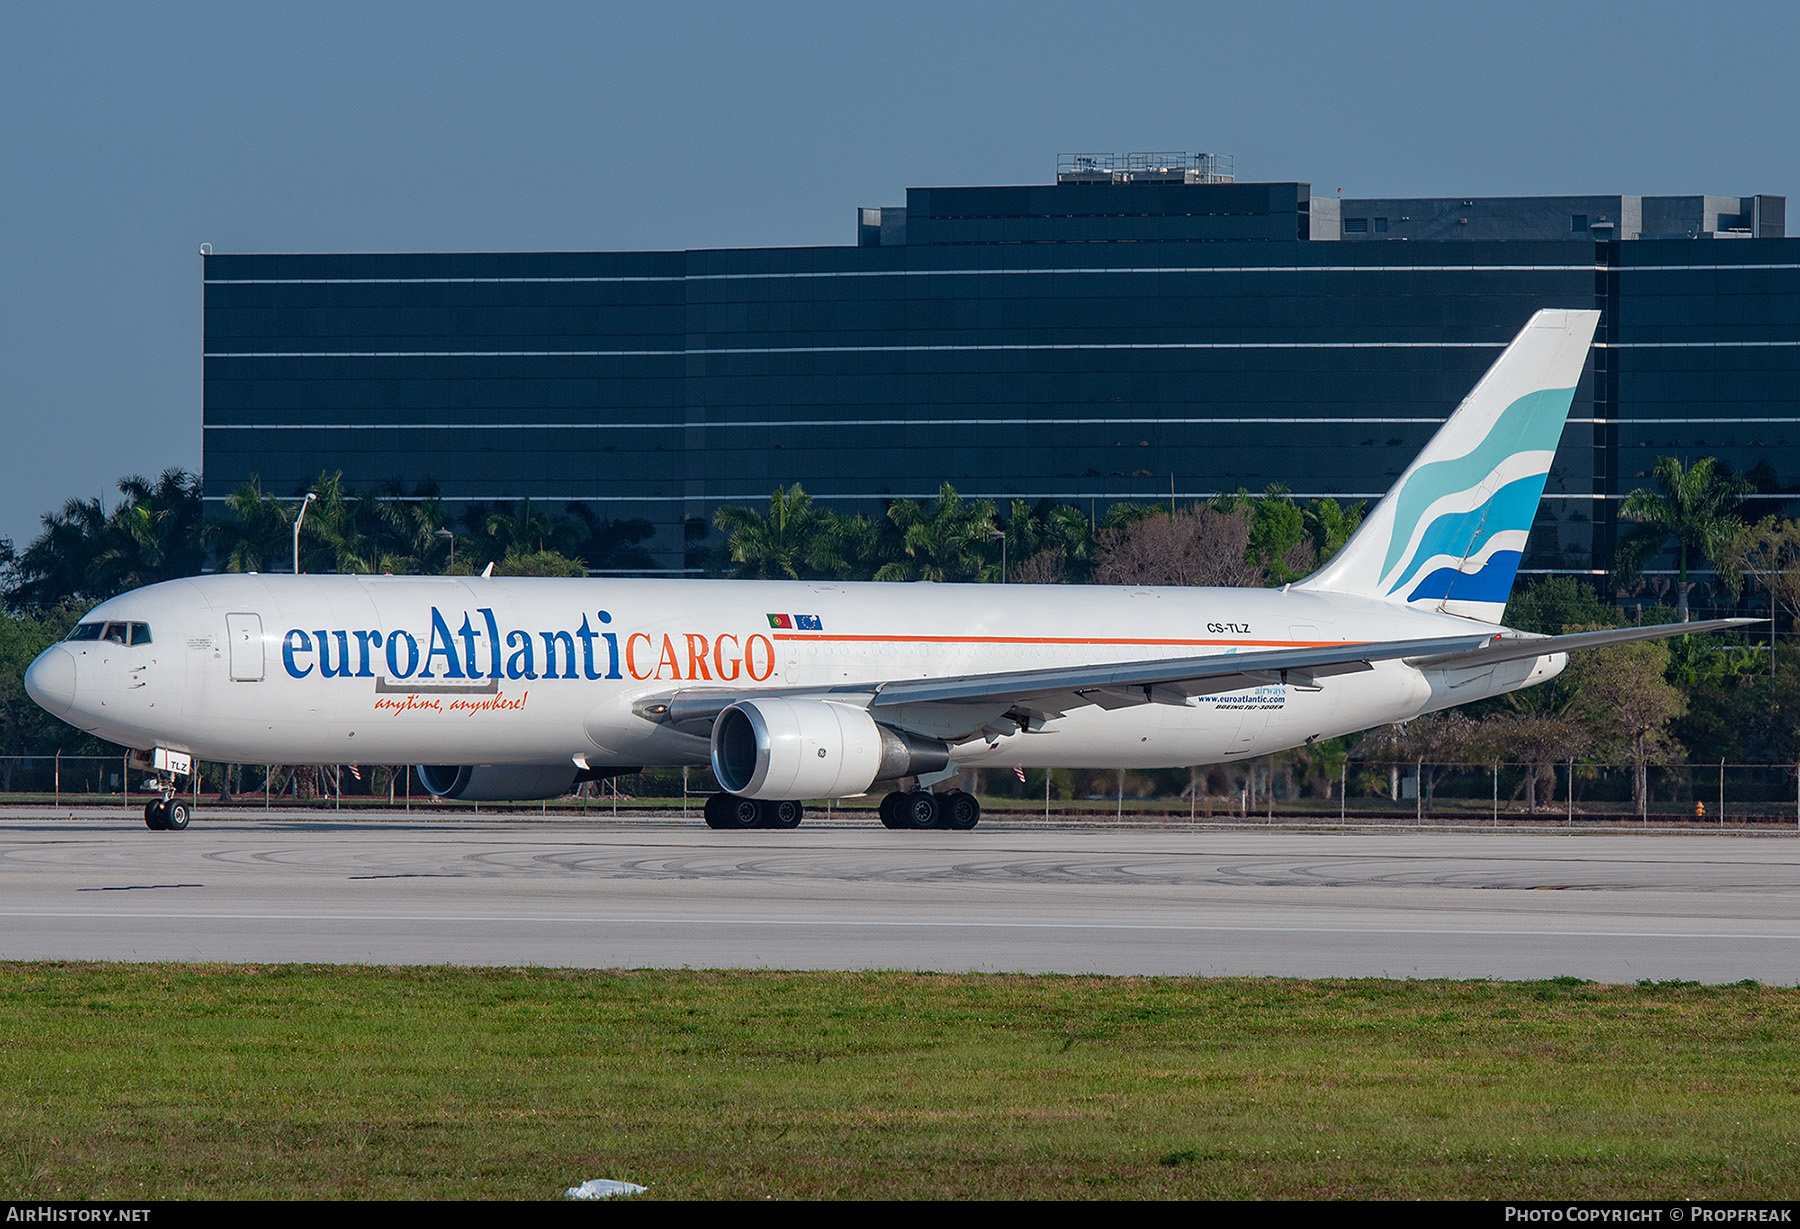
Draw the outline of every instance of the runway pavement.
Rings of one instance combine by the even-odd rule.
[[[864,824],[808,825],[792,832],[713,832],[698,824],[521,820],[221,816],[205,811],[185,833],[154,833],[122,818],[0,817],[0,958],[649,967],[889,968],[1127,974],[1548,978],[1800,982],[1800,836],[1300,831],[1289,830],[981,828],[972,833],[899,833]]]

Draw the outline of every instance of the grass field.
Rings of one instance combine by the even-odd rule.
[[[549,1197],[590,1176],[637,1181],[654,1197],[1158,1197],[1793,1198],[1800,1194],[1800,991],[1754,986],[1645,985],[919,975],[0,964],[0,1198]]]

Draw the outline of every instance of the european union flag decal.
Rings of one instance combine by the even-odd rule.
[[[822,620],[818,615],[795,615],[795,626],[800,630],[818,631],[822,630]]]

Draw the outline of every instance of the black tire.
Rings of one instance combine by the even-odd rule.
[[[188,827],[191,817],[191,812],[188,804],[176,798],[165,804],[164,809],[164,827],[168,830],[184,830]]]
[[[884,796],[878,807],[879,818],[884,827],[890,829],[898,829],[902,827],[899,816],[906,794],[895,791]]]
[[[958,831],[972,830],[979,822],[981,810],[978,800],[972,795],[960,790],[949,794],[942,799],[941,821],[944,827]]]
[[[708,827],[714,829],[722,829],[728,826],[725,819],[726,809],[732,800],[730,795],[720,792],[708,796],[703,807],[703,816]]]
[[[726,794],[720,809],[721,822],[718,827],[727,830],[745,830],[762,826],[763,806],[756,800]]]
[[[144,813],[146,826],[151,830],[158,831],[166,830],[168,826],[166,811],[166,803],[161,800],[154,800],[146,805]]]
[[[897,809],[901,827],[913,830],[925,830],[937,827],[941,819],[942,809],[938,797],[927,791],[916,791],[904,796],[903,804]]]
[[[798,827],[804,817],[804,805],[798,801],[779,800],[762,802],[763,818],[763,826],[775,829],[792,829]]]

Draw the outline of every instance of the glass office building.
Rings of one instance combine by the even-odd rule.
[[[966,496],[1060,500],[1103,511],[1114,500],[1189,500],[1280,483],[1300,497],[1378,498],[1536,308],[1600,307],[1603,326],[1567,425],[1525,565],[1530,570],[1603,572],[1612,554],[1617,502],[1661,455],[1716,456],[1757,483],[1760,512],[1800,494],[1800,239],[1785,239],[1782,197],[1560,197],[1478,201],[1314,200],[1306,183],[1248,184],[1179,164],[1172,174],[1078,165],[1047,186],[910,189],[905,207],[858,210],[854,245],[802,248],[644,252],[209,255],[205,261],[205,496],[217,502],[251,477],[283,496],[339,469],[351,487],[434,481],[454,513],[474,502],[584,503],[602,516],[649,518],[661,567],[684,568],[684,525],[706,525],[720,504],[763,505],[775,486],[796,483],[833,507],[878,510],[889,497],[931,498],[946,481]]]

